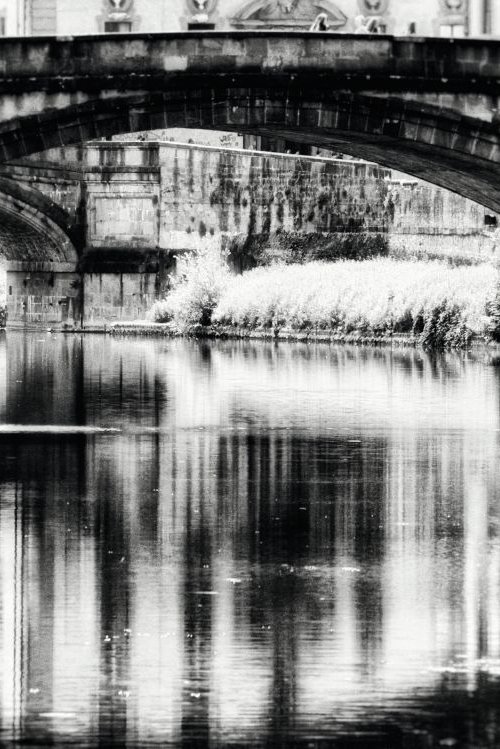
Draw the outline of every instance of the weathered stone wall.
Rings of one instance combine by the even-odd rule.
[[[496,260],[498,254],[499,238],[496,228],[498,217],[480,205],[429,183],[405,179],[392,179],[389,188],[388,199],[392,216],[389,234],[389,246],[391,254],[427,258],[439,258],[467,262],[475,262]]]
[[[84,318],[85,327],[101,326],[112,321],[143,319],[158,296],[156,273],[86,273],[83,278],[85,307]]]
[[[79,273],[69,265],[60,264],[52,265],[41,263],[28,269],[21,264],[12,263],[6,274],[6,297],[8,328],[71,329],[83,325],[87,328],[101,327],[110,322],[124,320],[144,319],[148,310],[158,297],[158,273]]]
[[[410,236],[419,236],[419,252],[437,251],[436,237],[456,237],[447,245],[454,245],[458,253],[475,255],[481,245],[492,246],[491,234],[485,231],[486,209],[471,201],[432,185],[414,180],[392,180],[390,171],[369,163],[338,159],[330,160],[275,153],[271,154],[173,143],[117,143],[102,142],[87,146],[85,173],[87,201],[87,248],[90,252],[105,248],[125,251],[158,249],[173,253],[212,247],[230,250],[238,268],[245,267],[253,263],[262,251],[280,256],[314,257],[315,247],[322,257],[333,258],[347,247],[353,256],[367,254],[403,234],[411,246]]]
[[[80,275],[68,264],[46,264],[40,263],[38,267],[28,271],[22,268],[16,269],[13,263],[7,273],[7,319],[9,328],[51,327],[58,328],[67,326],[72,327],[81,323],[82,305],[81,287],[82,283]]]
[[[98,147],[89,146],[86,150],[85,167],[86,211],[86,247],[92,250],[113,249],[122,251],[159,248],[160,186],[159,150],[157,143],[153,147],[143,143],[122,144],[118,143],[108,143]]]
[[[469,235],[474,235],[479,233],[483,230],[485,223],[485,208],[452,192],[446,191],[434,185],[415,180],[404,180],[392,179],[389,188],[388,197],[393,213],[391,224],[391,232],[398,234]]]
[[[102,248],[130,249],[158,247],[169,252],[196,250],[209,246],[224,249],[235,243],[245,244],[252,240],[269,244],[276,235],[289,236],[295,243],[306,235],[357,233],[385,234],[389,231],[390,215],[387,193],[388,170],[364,162],[299,158],[286,155],[253,153],[239,149],[222,149],[174,143],[139,143],[125,144],[107,142],[88,146],[85,170],[87,210],[87,249],[94,252]]]
[[[385,200],[387,191],[384,179],[390,172],[375,165],[361,162],[327,161],[312,158],[304,159],[278,154],[254,154],[240,150],[234,151],[176,145],[161,145],[161,201],[160,246],[175,250],[188,250],[206,246],[231,247],[236,242],[244,245],[250,241],[268,244],[276,234],[288,234],[295,240],[300,236],[311,234],[358,232],[387,233],[390,218]]]

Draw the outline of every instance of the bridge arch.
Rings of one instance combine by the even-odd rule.
[[[20,185],[6,177],[0,177],[0,297],[6,299],[7,327],[53,326],[58,327],[78,322],[82,312],[79,276],[77,272],[78,256],[76,247],[68,233],[70,220],[66,212],[38,190]]]
[[[70,222],[64,211],[52,201],[37,190],[21,186],[6,178],[0,177],[0,259],[3,263],[42,264],[70,264],[76,267],[78,260],[77,250],[68,233]]]
[[[404,39],[333,34],[262,32],[242,32],[80,37],[60,40],[44,38],[0,41],[0,159],[9,160],[52,148],[126,132],[169,127],[202,128],[281,136],[289,140],[330,147],[407,172],[455,191],[500,213],[500,67],[499,43],[489,40]]]
[[[33,117],[21,118],[12,123],[10,131],[4,125],[0,130],[0,146],[5,158],[13,158],[59,146],[123,133],[174,127],[215,129],[282,137],[288,140],[337,150],[405,172],[461,194],[500,213],[500,132],[497,124],[458,114],[445,108],[392,97],[384,98],[354,93],[336,92],[327,96],[322,92],[301,92],[287,87],[243,88],[231,86],[222,88],[175,90],[97,99]]]
[[[402,171],[458,193],[500,213],[500,132],[497,124],[466,116],[458,116],[456,112],[435,105],[423,104],[394,97],[384,98],[355,93],[335,92],[327,96],[321,91],[302,92],[289,87],[269,86],[263,89],[256,86],[243,88],[232,86],[207,89],[191,88],[108,98],[104,96],[85,102],[4,123],[0,128],[0,151],[6,160],[57,147],[124,133],[173,127],[216,129],[282,137],[288,140],[340,151]]]

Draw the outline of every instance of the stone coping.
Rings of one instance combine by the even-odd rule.
[[[379,164],[361,159],[340,159],[324,156],[315,156],[250,149],[221,146],[215,146],[177,141],[152,140],[148,141],[135,140],[111,141],[100,140],[86,143],[83,148],[85,152],[93,149],[98,150],[124,150],[128,147],[137,148],[181,148],[190,150],[242,154],[249,156],[258,156],[309,161],[324,162],[350,166],[373,166],[385,171],[391,171],[390,169]],[[119,169],[120,167],[112,167],[100,166],[96,167],[85,167],[85,171],[95,168],[100,169],[106,168],[111,169]],[[142,168],[152,170],[158,169],[158,166],[144,167]]]

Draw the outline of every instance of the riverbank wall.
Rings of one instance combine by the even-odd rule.
[[[153,302],[166,294],[179,254],[211,248],[226,253],[235,272],[277,261],[288,263],[345,258],[363,259],[377,255],[424,259],[439,257],[458,264],[497,260],[497,219],[481,206],[432,185],[409,179],[394,178],[390,171],[376,165],[348,159],[331,159],[164,142],[104,142],[91,143],[82,148],[48,153],[30,175],[29,160],[15,164],[17,180],[35,180],[45,195],[62,206],[77,221],[82,233],[78,261],[72,268],[44,267],[21,260],[8,267],[7,296],[8,324],[14,327],[38,326],[102,326],[114,321],[142,319]],[[57,168],[64,170],[63,190],[58,182]]]
[[[292,328],[256,329],[234,326],[200,326],[187,333],[180,333],[167,323],[159,323],[139,321],[133,322],[114,323],[91,332],[104,333],[117,337],[141,337],[194,338],[212,340],[257,340],[271,342],[297,342],[307,344],[327,344],[331,345],[342,344],[358,346],[373,346],[402,348],[407,347],[414,348],[418,347],[429,348],[422,343],[421,336],[413,333],[384,333],[376,334],[348,333],[342,334],[335,330],[328,330],[312,328],[299,331]],[[493,352],[500,351],[500,344],[491,337],[473,336],[464,349],[483,349]]]

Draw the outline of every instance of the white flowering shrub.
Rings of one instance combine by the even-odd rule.
[[[219,323],[253,328],[279,327],[284,326],[299,329],[311,327],[333,329],[343,332],[375,333],[412,331],[421,335],[422,342],[431,345],[462,345],[474,334],[486,334],[491,328],[491,316],[488,312],[497,296],[498,271],[490,264],[453,268],[439,261],[429,262],[397,261],[386,257],[365,261],[342,261],[335,263],[314,262],[301,265],[278,265],[252,270],[231,279],[231,283],[224,286],[212,314],[212,320]]]
[[[172,322],[173,326],[180,332],[184,332],[196,325],[210,325],[213,310],[217,304],[229,280],[230,272],[224,256],[220,251],[209,248],[195,253],[187,253],[177,259],[177,273],[173,280],[171,289],[164,300],[157,301],[149,311],[148,318],[157,322]]]

